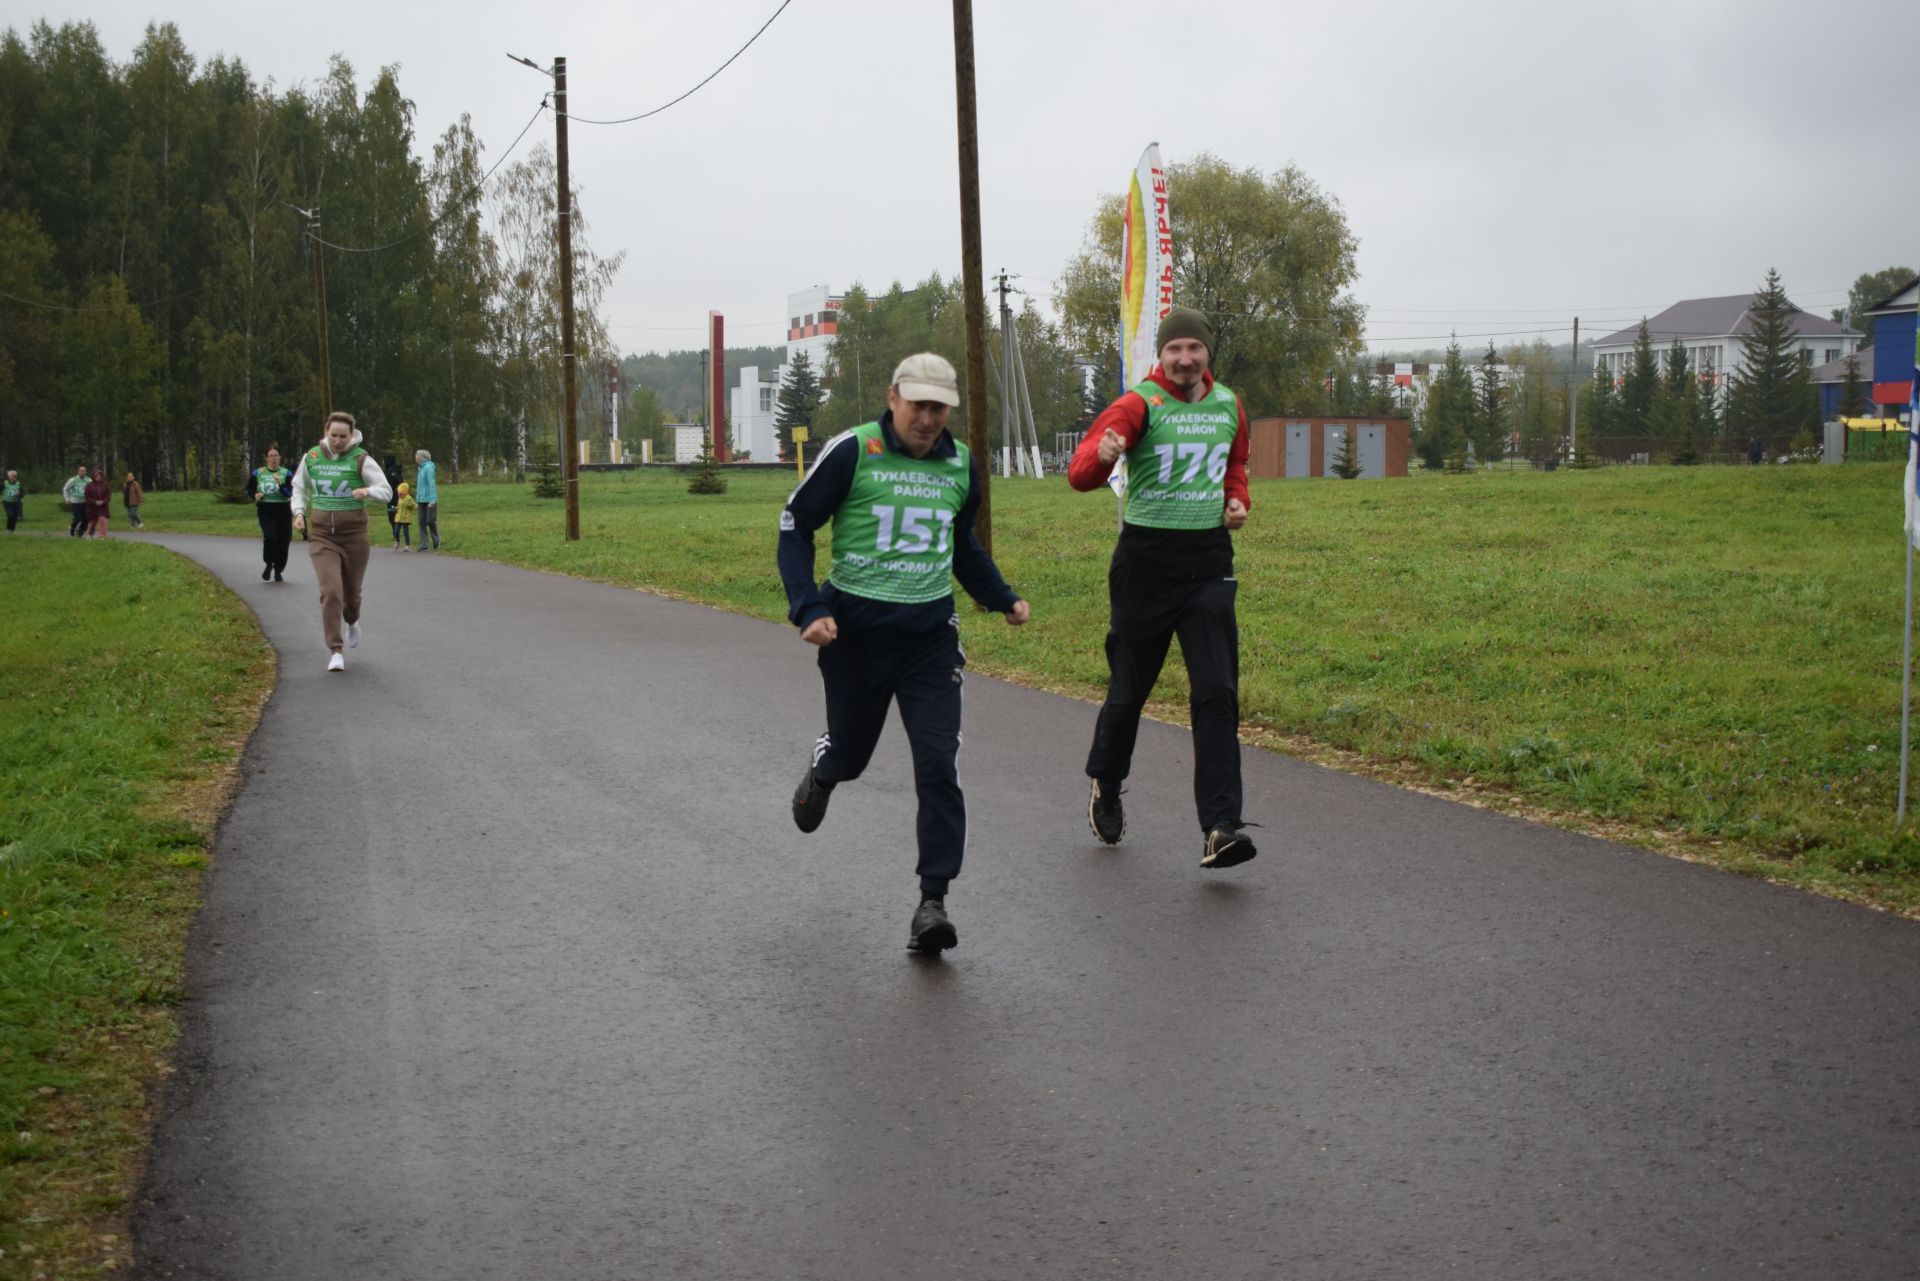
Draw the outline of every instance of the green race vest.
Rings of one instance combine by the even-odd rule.
[[[832,566],[827,579],[839,590],[870,599],[907,604],[934,602],[952,593],[953,525],[970,492],[969,450],[956,440],[954,456],[920,458],[888,448],[878,421],[853,428],[857,452],[854,477],[847,497],[833,518]]]
[[[353,497],[352,489],[365,485],[361,473],[361,461],[366,455],[364,450],[356,446],[339,458],[330,458],[322,447],[317,446],[310,450],[305,462],[309,487],[312,494],[311,507],[323,511],[346,511],[363,509],[363,500]]]
[[[1209,395],[1193,404],[1181,401],[1149,380],[1132,389],[1148,403],[1144,432],[1127,455],[1127,491],[1124,518],[1128,524],[1158,528],[1197,529],[1221,526],[1224,518],[1224,483],[1229,453],[1239,425],[1237,396],[1217,381]]]
[[[23,482],[13,481],[4,483],[0,490],[0,500],[9,503],[16,503],[22,501],[23,489]]]
[[[255,471],[259,501],[263,503],[290,503],[290,483],[291,474],[285,467],[275,470],[260,468]],[[311,475],[312,464],[309,460],[309,470]]]

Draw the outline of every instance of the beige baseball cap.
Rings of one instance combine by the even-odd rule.
[[[932,401],[952,406],[960,404],[957,374],[952,364],[939,355],[928,352],[909,356],[896,367],[891,381],[901,397],[909,402]]]

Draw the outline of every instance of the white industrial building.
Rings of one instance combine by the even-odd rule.
[[[832,294],[828,286],[818,285],[787,295],[788,327],[785,362],[770,372],[753,365],[741,368],[737,385],[729,389],[728,421],[734,454],[745,452],[753,462],[778,461],[777,406],[779,389],[794,358],[803,351],[808,357],[816,379],[823,376],[835,334],[843,297]]]

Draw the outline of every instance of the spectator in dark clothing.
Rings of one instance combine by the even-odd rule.
[[[390,535],[397,540],[398,536],[397,520],[398,494],[399,485],[404,479],[404,471],[396,456],[390,453],[385,456],[382,466],[382,470],[392,494],[388,501],[386,511],[390,527]]]
[[[103,469],[95,468],[92,473],[92,480],[85,486],[84,493],[86,528],[88,535],[104,540],[107,535],[112,486],[105,480]]]
[[[128,472],[122,487],[123,502],[132,528],[137,529],[144,528],[139,515],[139,509],[143,502],[143,490],[134,473]]]
[[[1757,465],[1762,462],[1764,455],[1764,447],[1759,437],[1752,437],[1749,442],[1747,453],[1750,464]]]

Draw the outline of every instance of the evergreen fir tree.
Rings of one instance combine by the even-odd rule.
[[[1652,430],[1675,464],[1689,465],[1698,462],[1697,423],[1699,409],[1697,384],[1691,374],[1687,351],[1677,335],[1668,349],[1664,371],[1655,388],[1652,415]]]
[[[699,460],[690,474],[688,488],[689,494],[725,494],[727,487],[727,479],[718,466],[709,441],[704,444]]]
[[[1619,412],[1616,432],[1621,435],[1644,436],[1654,434],[1653,413],[1654,401],[1660,380],[1658,362],[1653,350],[1647,322],[1643,317],[1639,327],[1630,365],[1619,398]]]
[[[220,501],[228,503],[242,503],[247,501],[245,486],[246,476],[241,445],[238,439],[230,438],[222,451],[220,464],[219,491]]]
[[[543,432],[534,440],[531,451],[531,469],[534,475],[533,497],[546,499],[563,497],[566,492],[554,442]]]
[[[776,426],[779,454],[782,459],[792,459],[794,454],[791,430],[797,426],[812,427],[818,410],[825,397],[807,353],[801,352],[795,355],[779,388],[776,411]]]
[[[1789,300],[1776,270],[1770,270],[1761,289],[1752,297],[1750,330],[1742,339],[1742,372],[1732,387],[1727,408],[1728,429],[1738,440],[1756,436],[1771,448],[1785,443],[1808,426],[1811,385],[1808,365],[1795,350],[1791,317],[1798,311]]]
[[[1866,391],[1860,372],[1857,355],[1850,353],[1846,359],[1839,412],[1843,418],[1855,418],[1864,416],[1867,409]]]
[[[1469,441],[1475,420],[1475,396],[1472,376],[1465,366],[1460,347],[1456,339],[1449,344],[1441,371],[1433,380],[1427,398],[1423,420],[1422,453],[1430,466],[1439,459],[1449,471],[1465,471]]]
[[[1495,349],[1490,343],[1481,363],[1474,422],[1475,454],[1483,461],[1496,461],[1507,454],[1508,435],[1507,388],[1503,381]]]
[[[1355,479],[1361,475],[1361,467],[1357,454],[1356,441],[1357,427],[1351,424],[1328,428],[1341,434],[1329,468],[1330,474],[1341,479]]]
[[[1597,366],[1587,389],[1585,410],[1579,414],[1572,465],[1581,468],[1590,468],[1599,464],[1595,441],[1613,435],[1618,425],[1619,399],[1612,376],[1604,366]]]

